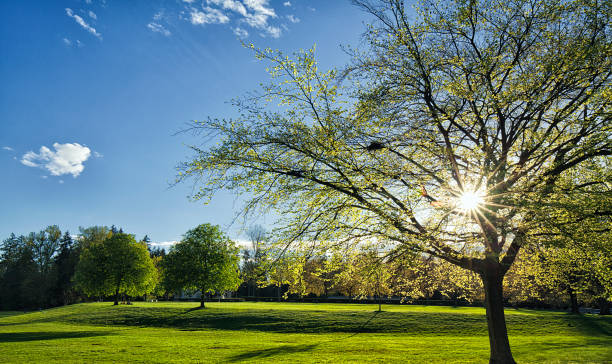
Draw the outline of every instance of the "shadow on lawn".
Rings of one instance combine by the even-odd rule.
[[[0,343],[7,342],[23,342],[45,340],[64,339],[81,338],[102,336],[109,335],[109,332],[99,331],[67,331],[63,332],[27,332],[5,333],[0,333]]]
[[[256,350],[250,351],[240,354],[235,355],[228,358],[228,361],[233,362],[256,360],[273,357],[279,355],[293,354],[301,352],[310,351],[317,347],[317,344],[312,344],[308,345],[286,345],[274,348],[267,349],[261,350]]]

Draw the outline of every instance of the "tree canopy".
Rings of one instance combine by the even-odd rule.
[[[150,292],[154,289],[157,279],[156,270],[150,257],[146,244],[135,240],[133,235],[117,232],[108,234],[107,238],[99,242],[93,241],[83,247],[75,274],[75,280],[79,288],[88,295],[114,295],[114,305],[118,304],[119,294],[124,293],[130,295],[140,295]]]
[[[193,122],[193,130],[220,141],[210,148],[194,147],[195,157],[182,165],[178,180],[194,177],[200,184],[194,198],[207,198],[222,188],[253,195],[246,205],[246,212],[276,210],[280,216],[278,235],[286,243],[298,240],[328,244],[369,240],[388,242],[388,256],[417,252],[435,256],[480,275],[484,284],[492,362],[513,363],[503,312],[502,280],[522,246],[534,242],[542,223],[541,207],[557,203],[555,197],[564,176],[587,162],[606,164],[611,153],[610,89],[611,62],[610,3],[591,0],[524,0],[420,1],[412,13],[401,0],[353,1],[374,17],[364,35],[365,49],[349,50],[355,60],[343,72],[319,70],[313,50],[298,53],[294,59],[269,49],[259,50],[252,46],[257,58],[268,61],[272,82],[259,91],[233,102],[242,115],[233,119],[211,119]],[[566,192],[574,196],[588,196],[590,184],[609,183],[585,175]]]
[[[201,308],[205,307],[204,301],[206,293],[211,292],[237,289],[240,282],[238,265],[239,257],[239,250],[231,240],[221,231],[219,227],[208,224],[202,224],[186,233],[182,241],[172,247],[170,251],[162,261],[164,285],[170,289],[200,291],[201,295]]]

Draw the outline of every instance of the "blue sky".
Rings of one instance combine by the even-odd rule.
[[[345,65],[348,60],[339,45],[357,45],[367,17],[347,0],[205,0],[131,1],[109,0],[0,1],[0,165],[3,171],[0,183],[0,240],[12,232],[23,234],[55,224],[74,233],[82,226],[115,224],[140,238],[146,233],[156,242],[179,240],[184,232],[201,223],[208,222],[221,225],[235,238],[241,238],[241,223],[229,224],[241,205],[230,194],[221,193],[207,206],[188,200],[191,185],[168,186],[174,177],[176,165],[191,155],[185,144],[194,141],[187,135],[172,136],[189,121],[209,116],[230,117],[235,113],[227,101],[256,88],[260,82],[266,81],[265,64],[255,61],[250,51],[240,46],[239,37],[256,45],[291,52],[317,45],[317,54],[323,68]],[[271,224],[271,219],[261,218],[260,223]]]

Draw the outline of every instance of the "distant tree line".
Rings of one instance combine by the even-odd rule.
[[[140,240],[114,227],[95,226],[81,229],[76,237],[52,225],[39,232],[18,236],[11,234],[0,246],[0,309],[35,309],[69,304],[89,300],[113,299],[114,304],[132,299],[170,299],[199,292],[201,308],[207,296],[229,292],[251,299],[315,299],[342,296],[352,299],[366,299],[381,302],[392,298],[407,302],[418,302],[422,300],[446,300],[458,304],[481,303],[484,299],[484,291],[479,276],[442,260],[417,254],[389,254],[382,244],[361,245],[351,252],[330,250],[326,254],[312,253],[307,247],[284,249],[271,242],[264,228],[256,225],[247,230],[251,245],[239,249],[217,226],[203,224],[187,232],[182,240],[168,251],[153,247],[147,235]],[[607,273],[612,265],[612,254],[599,254],[583,247],[569,244],[563,247],[543,243],[522,251],[504,281],[504,296],[507,304],[516,306],[568,308],[577,314],[579,306],[598,307],[602,314],[609,313],[612,294],[612,278]],[[590,246],[597,242],[589,240]]]
[[[5,310],[46,308],[89,300],[102,300],[111,298],[117,306],[120,300],[129,303],[130,298],[145,299],[152,297],[168,298],[179,292],[201,290],[203,294],[237,288],[239,282],[238,251],[234,243],[225,236],[216,225],[203,224],[185,234],[185,238],[168,252],[151,246],[148,235],[138,242],[133,235],[115,227],[97,226],[82,228],[77,236],[73,236],[67,231],[62,234],[58,226],[52,225],[39,232],[18,236],[12,234],[0,244],[0,308]]]

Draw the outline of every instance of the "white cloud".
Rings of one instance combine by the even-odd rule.
[[[103,154],[100,153],[96,151],[93,152],[94,157],[99,158],[103,158]]]
[[[148,27],[151,31],[163,34],[165,36],[170,36],[171,34],[171,32],[162,25],[154,22],[152,22],[147,24],[147,29]]]
[[[71,8],[66,8],[65,10],[67,15],[72,18],[82,27],[89,32],[95,36],[100,39],[102,39],[102,34],[98,33],[96,29],[91,26],[81,17],[73,12]]]
[[[162,19],[163,15],[164,15],[164,11],[162,11],[164,10],[160,11],[155,14],[154,14],[153,18],[154,20],[158,20]]]
[[[72,45],[72,41],[66,38],[63,38],[63,41],[65,45],[70,46]]]
[[[291,14],[289,15],[286,16],[286,17],[290,22],[295,23],[299,23],[300,21],[300,19]]]
[[[291,7],[292,5],[290,1],[287,1],[282,4],[286,7]]]
[[[239,27],[237,27],[233,29],[233,33],[240,38],[244,38],[248,37],[249,34],[248,31],[245,30]]]
[[[2,149],[5,150],[9,151],[13,151],[15,150],[11,147],[7,146],[3,146]]]
[[[88,10],[88,13],[89,17],[95,20],[97,20],[97,16],[94,12],[90,10],[89,12]]]
[[[80,40],[76,40],[77,45],[78,47],[82,47],[83,46]]]
[[[213,8],[206,6],[208,7],[203,7],[203,12],[193,8],[191,9],[190,18],[191,23],[195,25],[212,24],[223,24],[229,22],[229,17],[224,14],[224,13],[217,9]]]
[[[42,179],[46,179],[49,177],[45,175],[42,175],[41,177]]]
[[[65,182],[63,180],[59,180],[59,183],[62,184]]]
[[[243,16],[247,16],[247,10],[243,4],[240,1],[236,0],[207,0],[207,4],[213,4],[219,6],[220,6],[224,9],[231,10],[238,13]]]
[[[92,0],[86,0],[84,1],[88,4],[91,4],[92,2]]]
[[[22,156],[21,163],[29,167],[37,167],[45,169],[49,171],[51,175],[58,176],[70,174],[75,178],[85,169],[83,163],[91,156],[91,151],[88,147],[75,143],[67,143],[63,144],[57,143],[53,143],[54,152],[45,146],[41,147],[39,153],[30,151]]]
[[[277,26],[270,25],[268,20],[278,17],[273,7],[269,6],[269,0],[205,0],[205,6],[203,5],[201,11],[192,7],[188,7],[190,15],[189,21],[194,25],[215,24],[224,24],[229,22],[232,14],[237,15],[237,26],[232,27],[233,33],[241,37],[248,37],[248,32],[239,25],[244,24],[261,31],[262,36],[271,36],[277,39],[281,34],[281,29]],[[182,0],[185,2],[192,3],[192,1]]]

